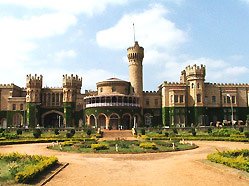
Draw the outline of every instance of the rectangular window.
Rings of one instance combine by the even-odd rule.
[[[223,96],[223,100],[224,104],[226,104],[226,100],[227,100],[226,96]]]
[[[155,99],[155,106],[158,106],[158,99]]]
[[[20,104],[20,110],[23,110],[23,104]]]
[[[174,95],[174,102],[177,103],[178,103],[178,95]]]
[[[146,99],[146,105],[149,106],[150,102],[149,104],[149,99]]]
[[[234,96],[232,96],[232,103],[235,104],[236,102],[236,97]]]
[[[201,101],[201,95],[199,94],[197,94],[197,102],[200,103]]]
[[[16,110],[16,104],[13,104],[12,106],[12,110]]]
[[[216,96],[212,96],[212,103],[215,104],[216,102]]]
[[[180,103],[183,103],[184,101],[184,96],[182,95],[180,95]]]
[[[231,97],[227,96],[227,103],[229,103],[230,105],[231,101],[230,98]]]

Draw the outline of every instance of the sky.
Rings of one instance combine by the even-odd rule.
[[[27,74],[33,74],[43,75],[43,87],[62,87],[62,74],[76,74],[83,78],[82,92],[90,89],[95,91],[97,82],[113,77],[129,81],[128,70],[127,48],[134,45],[133,22],[135,26],[135,38],[145,50],[143,64],[144,90],[157,90],[159,85],[165,81],[179,82],[180,73],[186,66],[196,64],[206,64],[206,81],[221,83],[249,83],[249,0],[162,0],[90,0],[0,0],[0,84],[13,83],[21,87],[25,87]]]

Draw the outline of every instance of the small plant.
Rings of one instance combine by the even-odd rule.
[[[71,129],[70,132],[73,136],[75,133],[75,129]]]
[[[169,137],[169,133],[167,132],[164,133],[165,137]]]
[[[41,130],[40,129],[36,129],[33,131],[33,135],[36,139],[37,138],[41,137]]]
[[[73,134],[71,132],[67,132],[66,135],[67,138],[69,138],[73,137]]]
[[[196,136],[196,129],[195,128],[191,128],[191,132],[193,136]]]
[[[16,134],[18,135],[22,135],[22,130],[21,129],[17,129]]]
[[[91,144],[91,149],[96,150],[104,150],[108,149],[108,146],[105,144]]]
[[[239,127],[239,130],[242,134],[244,130],[244,128],[243,127]]]
[[[157,148],[155,143],[151,142],[143,142],[141,143],[140,143],[139,147],[145,149],[151,149],[156,150]]]
[[[141,130],[141,134],[144,135],[145,135],[145,129],[142,128]]]
[[[55,129],[54,132],[55,135],[59,135],[60,134],[59,129]]]
[[[3,133],[5,129],[1,128],[0,129],[0,133]]]
[[[172,128],[172,130],[174,134],[178,134],[178,132],[176,128]]]
[[[89,137],[90,136],[92,132],[91,129],[87,129],[86,133]]]
[[[158,130],[157,134],[158,132],[158,134],[162,134],[162,130]]]
[[[207,134],[212,134],[212,128],[209,127],[207,132],[209,133]]]
[[[249,131],[245,131],[247,132],[244,132],[245,137],[248,138],[249,138]]]

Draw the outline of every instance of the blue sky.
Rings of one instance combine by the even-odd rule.
[[[249,0],[211,0],[207,1],[199,0],[160,0],[156,1],[148,0],[65,0],[0,0],[0,60],[1,66],[0,83],[13,83],[24,88],[26,74],[42,74],[44,78],[43,86],[51,87],[62,87],[62,74],[77,74],[83,78],[83,89],[96,89],[96,82],[112,77],[128,80],[128,66],[126,54],[126,49],[134,44],[132,23],[135,23],[136,39],[145,49],[144,68],[144,90],[155,90],[164,81],[179,81],[180,72],[188,65],[199,64],[205,64],[207,68],[206,82],[248,83],[249,64]]]

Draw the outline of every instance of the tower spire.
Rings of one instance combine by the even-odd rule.
[[[135,26],[133,22],[133,30],[134,40],[134,44],[136,40],[135,37]]]

